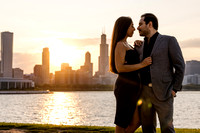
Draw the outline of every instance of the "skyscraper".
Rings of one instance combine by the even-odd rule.
[[[49,54],[49,48],[43,48],[42,57],[42,78],[43,84],[49,84],[49,61],[50,63]]]
[[[2,32],[1,35],[1,60],[2,58],[1,65],[1,72],[3,77],[12,78],[12,68],[13,52],[13,33],[9,32]]]
[[[61,71],[64,71],[70,68],[71,69],[71,67],[69,65],[69,63],[62,63],[61,66]]]
[[[108,70],[109,66],[108,68],[109,61],[108,58],[109,60],[108,53],[108,44],[106,44],[106,35],[104,34],[102,34],[101,37],[100,51],[99,62],[99,72],[98,70],[100,76],[101,75],[105,75]]]
[[[34,83],[30,80],[24,80],[23,77],[23,70],[22,70],[19,68],[12,68],[13,52],[13,33],[11,32],[6,31],[1,33],[1,61],[0,66],[1,64],[0,71],[0,89],[15,89],[20,88],[18,89],[34,87]]]
[[[34,81],[36,85],[42,85],[42,65],[35,65],[34,68]]]
[[[70,85],[75,84],[75,73],[73,69],[72,71],[72,67],[67,63],[62,63],[61,66],[61,71],[56,71],[55,74],[55,84],[59,86],[60,85]]]
[[[86,52],[85,57],[85,61],[84,65],[87,72],[90,78],[91,77],[93,76],[93,63],[91,63],[91,54],[88,52]]]

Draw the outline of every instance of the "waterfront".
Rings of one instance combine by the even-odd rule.
[[[0,95],[0,109],[1,107],[0,116],[0,122],[6,122],[29,123],[55,124],[62,125],[83,125],[110,126],[114,126],[113,122],[115,113],[115,99],[112,91],[86,91],[82,92],[78,91],[76,92],[55,92],[52,94],[32,94],[8,95]],[[184,91],[179,93],[175,99],[174,120],[174,124],[176,128],[200,128],[200,91]]]

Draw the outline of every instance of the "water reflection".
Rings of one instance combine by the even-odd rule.
[[[28,123],[48,124],[71,125],[82,125],[105,126],[114,126],[115,106],[115,98],[113,92],[104,91],[106,92],[83,91],[85,92],[56,92],[53,94],[40,94],[18,95],[0,95],[0,109],[1,107],[0,116],[0,122],[5,122]],[[199,98],[200,96],[200,91],[196,91],[192,92],[188,91],[178,92],[178,95],[174,100],[174,124],[176,128],[200,128],[200,102]]]
[[[48,100],[46,100],[43,107],[44,107],[40,112],[42,117],[41,120],[42,123],[56,124],[58,125],[62,124],[63,125],[73,125],[76,123],[77,117],[75,120],[74,118],[74,114],[79,111],[75,110],[78,108],[73,108],[77,106],[77,102],[73,99],[75,98],[72,93],[63,93],[55,92],[54,94],[50,96]]]

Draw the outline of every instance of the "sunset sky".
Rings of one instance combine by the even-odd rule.
[[[60,70],[60,63],[69,63],[74,70],[79,69],[84,63],[84,58],[87,51],[91,53],[94,71],[97,71],[98,67],[98,62],[100,37],[104,28],[107,36],[107,44],[110,44],[113,26],[116,19],[121,16],[129,16],[133,19],[134,25],[137,28],[140,17],[143,13],[149,12],[153,13],[158,17],[159,23],[159,33],[164,34],[171,35],[176,37],[181,47],[185,61],[190,60],[200,60],[200,11],[199,7],[200,1],[198,0],[0,0],[0,32],[9,31],[14,33],[13,62],[13,67],[18,67],[24,70],[25,74],[32,73],[34,65],[42,63],[42,49],[45,47],[49,47],[50,51],[50,69],[53,74],[55,70]],[[144,39],[138,35],[138,31],[135,31],[133,37],[128,40],[131,45],[135,39]]]

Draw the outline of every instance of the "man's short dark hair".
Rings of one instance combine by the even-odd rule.
[[[153,25],[154,29],[158,30],[158,20],[156,16],[154,14],[150,13],[146,13],[144,14],[140,17],[144,17],[144,20],[147,25],[150,21],[151,21]]]

